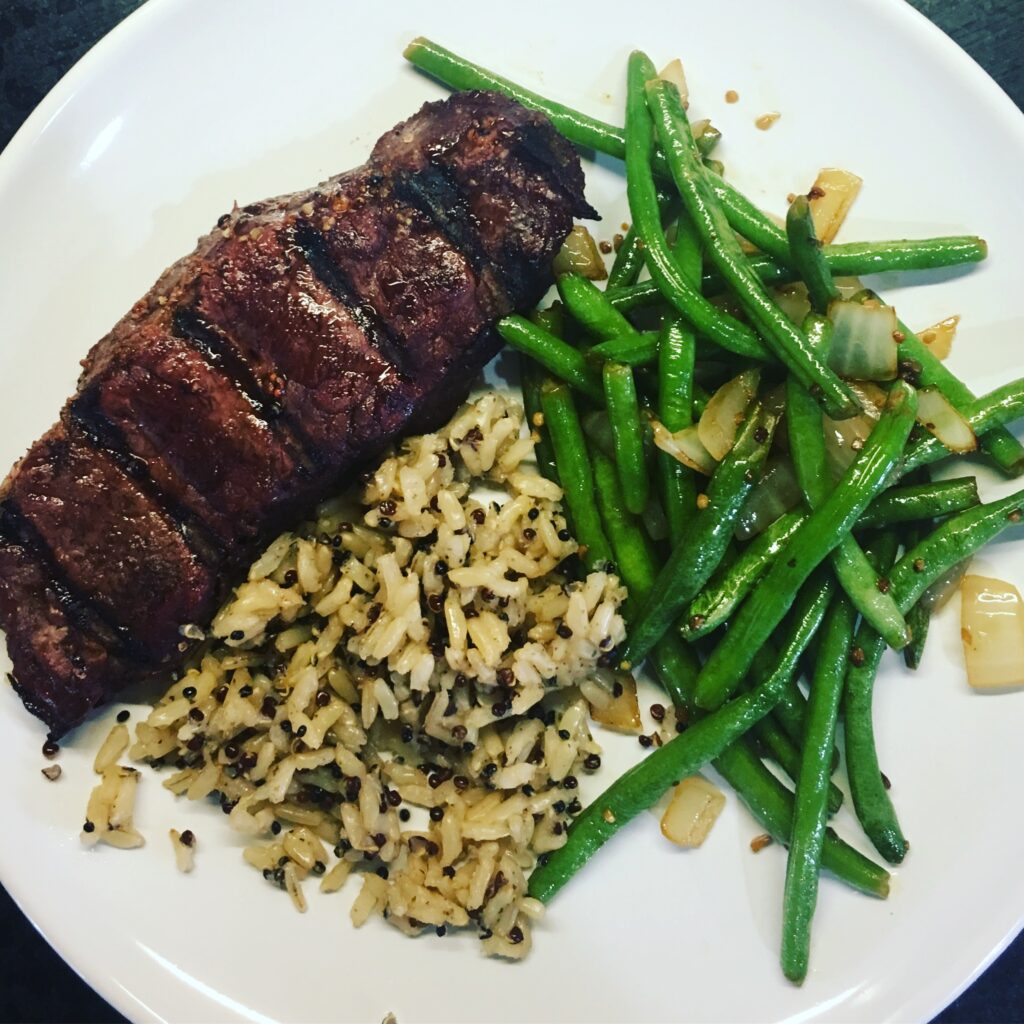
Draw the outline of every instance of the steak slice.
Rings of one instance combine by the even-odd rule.
[[[36,444],[12,472],[5,497],[6,511],[36,539],[62,574],[69,590],[94,608],[143,661],[158,663],[176,652],[180,641],[179,624],[204,620],[213,612],[216,593],[214,570],[198,561],[172,517],[105,452],[92,444],[86,436],[57,425]]]
[[[206,621],[262,543],[287,521],[304,513],[402,434],[438,426],[464,398],[473,379],[499,346],[495,320],[536,304],[551,281],[550,262],[578,216],[595,216],[583,198],[583,175],[576,154],[543,117],[495,94],[466,93],[426,106],[379,140],[367,164],[305,191],[231,210],[190,254],[172,266],[84,360],[79,387],[55,426],[13,470],[0,492],[0,625],[7,633],[15,686],[26,705],[57,737],[132,680],[176,669],[191,651],[189,624]]]

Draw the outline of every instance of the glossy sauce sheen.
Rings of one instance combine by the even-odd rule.
[[[380,139],[367,164],[305,192],[236,209],[158,282],[87,356],[78,389],[55,426],[11,472],[0,494],[0,622],[7,635],[15,684],[27,707],[59,736],[129,681],[175,668],[191,650],[181,628],[207,620],[262,541],[340,484],[398,435],[433,427],[450,414],[499,344],[492,325],[499,316],[535,305],[550,282],[550,263],[577,216],[589,216],[578,157],[542,117],[492,93],[465,93],[426,107]]]

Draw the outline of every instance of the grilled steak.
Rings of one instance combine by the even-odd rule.
[[[209,619],[261,541],[342,483],[398,435],[439,425],[464,397],[472,379],[498,348],[495,319],[534,304],[549,284],[551,260],[578,216],[595,216],[584,199],[579,159],[544,118],[492,93],[465,93],[427,106],[379,140],[366,164],[305,192],[247,206],[224,216],[191,254],[175,264],[87,356],[79,386],[54,426],[13,469],[0,492],[0,619],[14,667],[12,679],[26,706],[59,736],[130,681],[171,671],[189,654],[183,627]]]

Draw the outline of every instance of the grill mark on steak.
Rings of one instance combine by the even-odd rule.
[[[496,276],[504,290],[513,294],[520,294],[525,290],[526,284],[519,269],[513,266],[495,265],[481,245],[479,239],[479,229],[470,212],[466,196],[447,168],[439,164],[429,163],[413,173],[398,172],[392,186],[395,196],[426,215],[446,239],[469,259],[471,265],[478,275],[489,272]]]
[[[150,463],[130,450],[124,436],[96,407],[96,393],[87,391],[79,395],[70,402],[64,413],[66,423],[86,436],[94,447],[101,449],[152,499],[160,503],[167,514],[175,523],[189,545],[203,562],[216,570],[223,564],[223,556],[218,542],[203,523],[171,493],[160,488],[153,479]]]
[[[135,651],[144,652],[146,660],[158,663],[179,652],[179,623],[204,621],[214,609],[215,593],[213,570],[201,564],[163,508],[146,495],[103,450],[93,447],[85,436],[59,423],[32,448],[13,473],[4,496],[9,508],[30,525],[70,591],[83,596]]]
[[[494,94],[471,93],[428,105],[379,140],[368,163],[304,192],[234,208],[188,255],[170,267],[85,359],[78,389],[53,429],[33,446],[0,489],[0,611],[21,699],[59,736],[129,681],[173,669],[194,645],[182,640],[181,627],[208,619],[262,542],[364,466],[399,434],[436,428],[451,414],[500,342],[493,325],[499,316],[534,305],[550,282],[550,262],[572,226],[572,215],[590,216],[577,156],[542,117]]]
[[[372,346],[405,377],[409,376],[412,368],[404,350],[386,324],[382,321],[373,305],[363,300],[357,293],[343,271],[329,256],[325,237],[309,222],[301,221],[295,227],[295,241],[317,277],[330,291],[336,300],[346,307]]]
[[[201,318],[194,309],[180,306],[173,311],[171,318],[172,328],[175,335],[190,342],[203,356],[206,360],[229,376],[237,388],[251,405],[254,412],[269,423],[281,415],[281,402],[262,387],[248,365],[238,358],[220,334]]]
[[[105,621],[85,596],[75,591],[67,581],[60,567],[52,559],[45,545],[32,525],[5,501],[0,506],[0,545],[13,544],[31,556],[45,572],[49,588],[62,613],[75,628],[117,654],[127,656],[131,641],[118,627]]]

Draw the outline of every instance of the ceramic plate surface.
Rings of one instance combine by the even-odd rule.
[[[355,5],[322,0],[151,0],[81,62],[41,105],[0,158],[0,465],[7,467],[53,422],[87,349],[229,205],[298,189],[363,160],[379,134],[443,91],[402,62],[403,44],[422,33],[555,97],[611,120],[620,120],[626,53],[641,45],[660,63],[679,55],[686,65],[696,116],[711,116],[725,134],[721,152],[731,179],[768,210],[783,212],[787,193],[806,190],[821,165],[846,166],[866,182],[842,237],[854,239],[978,232],[990,240],[992,257],[981,269],[873,280],[911,325],[924,326],[954,312],[964,316],[951,365],[980,391],[1024,372],[1019,255],[1024,216],[1018,172],[1024,164],[1024,118],[965,54],[909,8],[895,2],[675,2],[562,4],[521,0],[513,8],[440,2]],[[54,785],[41,778],[43,731],[6,687],[0,690],[1,878],[51,943],[114,1005],[139,1021],[379,1021],[391,1010],[401,1024],[434,1022],[744,1020],[900,1020],[928,1018],[956,994],[1018,930],[1024,911],[1020,746],[1024,693],[981,698],[965,685],[955,603],[935,622],[923,668],[912,675],[890,656],[877,685],[878,742],[912,849],[885,904],[824,881],[815,925],[811,975],[800,990],[784,982],[777,963],[784,853],[774,846],[754,857],[748,843],[760,830],[733,798],[703,849],[683,854],[661,839],[653,817],[642,815],[553,903],[527,963],[486,961],[469,936],[411,941],[378,920],[355,932],[347,920],[354,889],[311,900],[305,917],[240,861],[241,842],[214,807],[176,803],[147,768],[136,818],[149,840],[143,851],[82,850],[77,836],[93,777],[90,762],[111,715],[80,729],[61,755],[64,777]],[[625,215],[621,169],[605,160],[587,164],[588,197],[606,217],[597,236],[609,238]],[[981,568],[1024,585],[1024,547],[1003,541],[977,559]],[[191,827],[199,837],[198,867],[191,877],[176,873],[166,830]],[[609,737],[606,778],[640,754],[635,740]],[[754,118],[771,110],[783,115],[769,132],[756,130]],[[986,494],[1005,494],[1010,486],[983,472]],[[835,824],[849,838],[858,831],[844,811]]]

